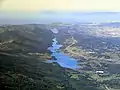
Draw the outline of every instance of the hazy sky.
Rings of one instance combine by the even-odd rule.
[[[3,0],[2,4],[1,2],[0,10],[7,11],[17,11],[15,10],[19,11],[17,10],[22,11],[39,11],[43,10],[41,11],[45,10],[58,11],[120,11],[120,0]]]

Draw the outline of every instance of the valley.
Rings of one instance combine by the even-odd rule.
[[[0,26],[0,82],[0,89],[3,90],[119,90],[120,88],[120,69],[119,71],[120,63],[120,49],[119,24],[116,25],[112,24],[111,27],[106,24],[82,23],[67,24],[63,23],[54,23],[50,24],[35,24],[13,25],[4,25]],[[50,63],[47,62],[50,61]]]
[[[66,25],[62,24],[62,25],[57,24],[53,25],[52,29],[53,28],[55,28],[60,32],[56,34],[55,34],[58,40],[58,42],[62,44],[63,46],[60,51],[61,51],[72,57],[76,59],[78,63],[78,67],[79,66],[81,67],[78,69],[76,69],[80,72],[88,73],[94,80],[96,80],[104,86],[104,84],[107,85],[108,88],[115,89],[119,89],[119,79],[120,79],[119,75],[120,71],[116,68],[120,66],[120,55],[119,57],[120,51],[120,41],[119,32],[120,28],[119,27],[119,23],[117,24],[111,23],[111,26],[108,26],[103,24],[103,26],[100,24],[91,24],[85,23],[87,24],[82,24],[76,23],[78,24],[74,24],[70,25],[71,24]],[[94,72],[99,71],[104,72],[104,74],[97,74]]]

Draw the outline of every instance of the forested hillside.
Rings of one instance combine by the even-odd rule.
[[[54,37],[53,33],[50,30],[46,29],[44,25],[40,25],[32,24],[30,25],[8,25],[0,26],[0,90],[101,90],[99,84],[87,74],[81,73],[78,72],[73,70],[61,67],[59,64],[55,63],[46,63],[42,61],[48,60],[51,58],[50,54],[52,53],[46,49],[52,44],[52,40]]]

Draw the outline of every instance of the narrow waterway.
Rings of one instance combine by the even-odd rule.
[[[77,65],[77,60],[74,59],[69,56],[64,54],[63,52],[59,52],[59,49],[63,46],[59,44],[58,43],[56,39],[55,37],[53,40],[52,46],[47,49],[50,50],[52,53],[52,55],[50,55],[56,57],[57,60],[49,60],[49,62],[57,62],[60,66],[68,68],[70,68],[75,69],[80,67]]]

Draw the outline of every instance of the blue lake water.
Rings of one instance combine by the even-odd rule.
[[[57,62],[60,66],[68,68],[73,68],[71,69],[79,68],[79,66],[77,64],[77,60],[74,59],[69,56],[64,54],[64,53],[57,51],[61,48],[59,47],[62,47],[62,45],[59,45],[55,37],[53,40],[52,47],[49,47],[48,50],[49,50],[53,53],[52,54],[51,56],[55,56],[57,60],[49,60],[49,62]]]

